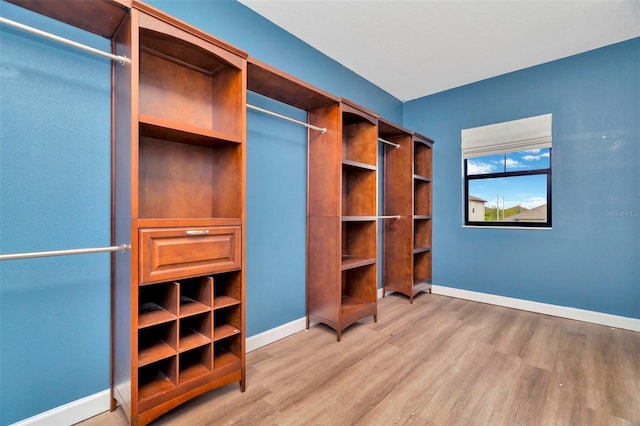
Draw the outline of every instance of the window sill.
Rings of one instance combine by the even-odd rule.
[[[509,226],[488,226],[466,225],[462,225],[462,228],[479,229],[498,229],[521,230],[536,230],[551,231],[553,227],[531,227]]]

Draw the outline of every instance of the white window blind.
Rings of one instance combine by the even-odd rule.
[[[462,130],[462,147],[463,158],[469,158],[511,152],[548,148],[552,147],[552,114],[546,114],[537,116]]]

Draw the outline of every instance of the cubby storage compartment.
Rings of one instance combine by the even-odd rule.
[[[224,308],[229,306],[240,305],[241,303],[241,272],[233,272],[215,275],[214,288],[214,303],[213,305],[214,309]]]
[[[169,322],[139,329],[138,332],[138,367],[142,367],[161,360],[175,355],[177,351],[177,321]]]
[[[347,106],[343,111],[342,146],[342,158],[343,162],[359,163],[375,167],[377,164],[377,127],[374,119],[353,111]]]
[[[213,339],[216,341],[221,340],[240,333],[241,331],[241,307],[237,305],[233,306],[230,306],[217,309],[214,312],[214,328]]]
[[[207,344],[211,342],[212,330],[212,321],[211,312],[207,312],[201,314],[195,315],[180,319],[179,336],[179,351],[184,352]]]
[[[138,381],[139,385],[138,394],[138,399],[141,404],[145,401],[166,393],[174,389],[178,385],[177,372],[177,357],[173,356],[164,360],[139,368],[138,371]]]
[[[145,286],[139,287],[139,293],[138,328],[143,328],[175,320],[178,312],[178,283],[166,283],[161,285]]]
[[[179,375],[178,373],[179,384],[182,385],[190,381],[203,377],[210,373],[212,369],[213,357],[212,352],[213,350],[211,342],[207,344],[198,346],[197,348],[180,353],[179,358]]]
[[[422,251],[431,247],[431,243],[432,239],[431,235],[432,223],[431,219],[414,219],[414,250]]]
[[[224,143],[214,140],[199,138],[204,146],[184,143],[178,141],[158,138],[158,134],[154,132],[154,137],[145,136],[150,134],[148,126],[142,126],[139,150],[139,218],[160,218],[164,219],[179,218],[241,218],[242,208],[241,196],[243,180],[239,178],[242,163],[241,146],[236,143]]]
[[[414,263],[413,267],[414,271],[414,285],[427,284],[431,284],[431,275],[432,265],[431,261],[432,255],[431,249],[426,251],[422,251],[414,254]]]
[[[223,371],[233,369],[240,363],[241,355],[241,347],[240,336],[236,334],[220,340],[217,340],[214,344],[214,351],[213,366],[215,371]]]
[[[432,150],[430,146],[422,141],[416,141],[414,145],[414,174],[421,177],[431,179],[432,177]]]
[[[146,115],[192,127],[220,133],[222,138],[240,141],[242,130],[241,113],[243,94],[242,71],[215,53],[226,54],[210,46],[197,45],[197,39],[192,42],[146,28],[140,28],[140,114]],[[150,26],[163,27],[149,21]],[[142,19],[141,25],[146,25],[146,19]]]
[[[341,320],[339,334],[347,327],[357,321],[368,316],[374,315],[374,321],[377,321],[377,300],[376,281],[377,281],[375,264],[371,264],[342,271],[341,276]]]
[[[342,216],[374,216],[377,214],[376,209],[376,171],[344,164],[343,163],[342,178]]]
[[[431,216],[432,213],[431,208],[431,181],[416,177],[414,180],[414,214],[417,216]]]
[[[374,264],[376,260],[376,255],[375,251],[376,247],[376,224],[375,220],[359,221],[346,221],[343,217],[342,228],[342,262],[341,269],[345,270],[361,266]]]
[[[194,279],[183,281],[180,286],[180,317],[182,318],[210,311],[213,305],[213,277],[205,276],[207,277],[198,277]]]

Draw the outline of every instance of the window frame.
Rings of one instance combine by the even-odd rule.
[[[549,168],[531,170],[513,171],[506,171],[500,172],[468,175],[468,160],[471,158],[463,158],[464,196],[464,226],[477,227],[528,228],[552,228],[552,148],[549,146]],[[469,182],[473,180],[480,180],[498,178],[504,178],[524,176],[531,176],[534,175],[546,175],[547,209],[547,222],[541,222],[500,221],[469,221]],[[510,152],[501,153],[506,156]]]

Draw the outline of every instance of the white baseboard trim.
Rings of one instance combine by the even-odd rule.
[[[60,406],[15,423],[11,426],[65,426],[72,425],[102,413],[110,409],[110,389],[102,391]]]
[[[538,313],[559,317],[587,322],[617,328],[630,330],[640,332],[640,319],[619,316],[598,312],[531,301],[477,292],[453,288],[437,285],[432,285],[432,294],[447,296],[490,304]]]
[[[286,337],[297,333],[306,329],[306,317],[303,317],[265,331],[256,335],[251,336],[246,339],[246,352],[250,352]]]

